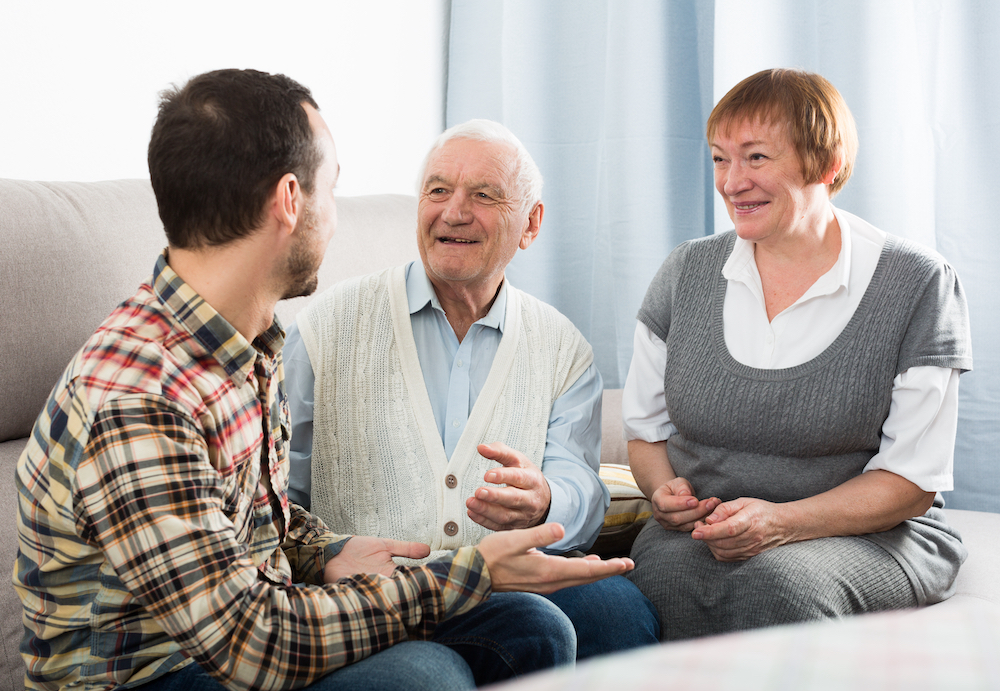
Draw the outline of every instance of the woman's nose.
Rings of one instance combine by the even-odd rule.
[[[744,166],[738,162],[734,162],[728,168],[725,179],[723,183],[723,192],[727,195],[732,196],[750,188],[752,185],[746,173]]]

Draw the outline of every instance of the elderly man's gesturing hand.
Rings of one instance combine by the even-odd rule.
[[[530,527],[543,522],[548,513],[551,496],[550,488],[540,469],[521,453],[499,442],[491,444],[481,444],[476,448],[483,457],[500,462],[503,467],[487,471],[483,477],[487,483],[507,485],[504,487],[480,487],[466,502],[469,518],[487,528],[496,531]]]
[[[517,530],[487,535],[477,547],[488,567],[494,592],[519,591],[547,594],[563,588],[585,584],[632,570],[635,566],[631,559],[621,558],[602,560],[596,555],[589,555],[583,558],[570,558],[544,554],[536,549],[553,543],[565,537],[565,530],[561,524],[551,523],[524,530]]]

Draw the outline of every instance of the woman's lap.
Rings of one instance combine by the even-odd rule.
[[[838,537],[795,543],[769,550],[743,562],[718,562],[704,544],[692,539],[689,533],[668,532],[651,520],[636,539],[631,555],[637,566],[628,576],[657,608],[661,621],[661,640],[673,640],[788,623],[915,606],[917,601],[905,571],[887,551],[862,537]]]

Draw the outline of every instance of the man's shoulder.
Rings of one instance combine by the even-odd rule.
[[[181,327],[165,306],[155,296],[148,285],[143,285],[136,294],[116,307],[88,339],[68,366],[65,381],[76,380],[78,389],[87,396],[91,404],[97,407],[122,395],[145,394],[170,397],[189,387],[189,380],[205,367],[205,361],[212,355],[196,342],[192,335]]]
[[[560,353],[559,357],[568,357],[570,362],[590,364],[593,358],[592,347],[582,333],[569,318],[551,305],[522,291],[517,290],[523,321],[536,325],[530,332],[552,346],[555,352]]]

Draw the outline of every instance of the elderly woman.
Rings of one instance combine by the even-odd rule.
[[[858,139],[852,116],[838,91],[821,76],[796,70],[766,70],[743,80],[718,103],[706,124],[716,183],[736,231],[683,243],[670,254],[652,282],[638,315],[634,356],[625,387],[623,408],[630,462],[640,487],[652,501],[654,514],[633,545],[634,581],[659,610],[664,640],[791,622],[927,604],[946,599],[966,552],[957,533],[945,523],[939,491],[951,490],[959,374],[972,366],[966,302],[955,271],[936,253],[884,232],[830,204],[851,174]]]

